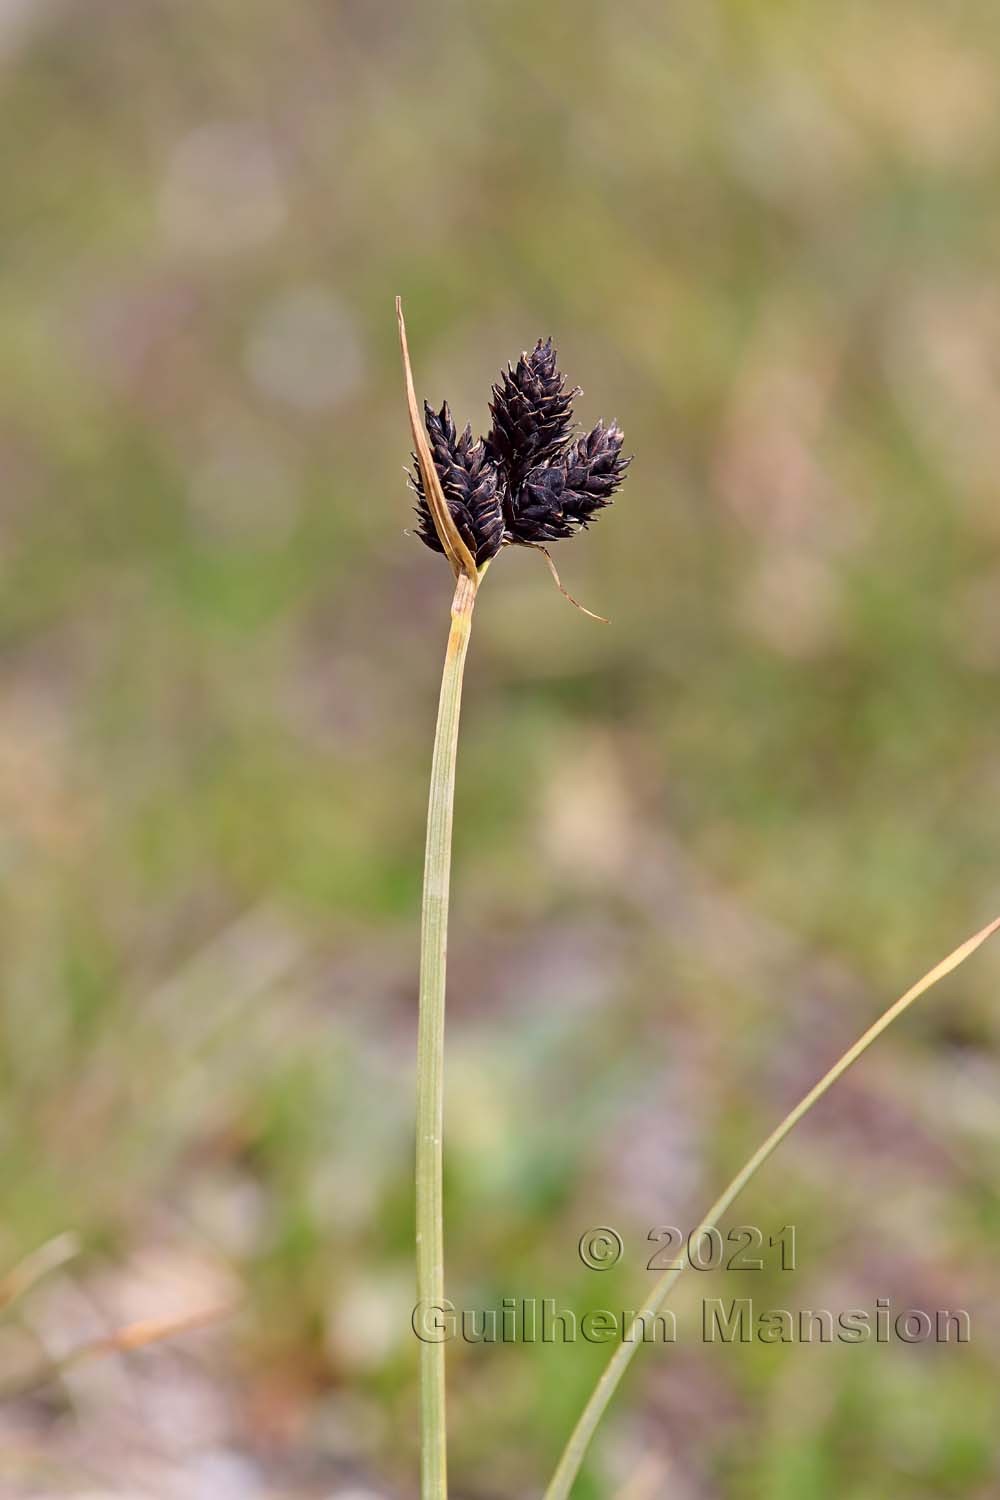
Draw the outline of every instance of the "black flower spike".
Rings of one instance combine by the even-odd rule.
[[[508,540],[526,544],[562,539],[589,525],[596,511],[610,504],[615,491],[620,487],[630,458],[622,458],[623,432],[614,422],[607,429],[600,421],[591,432],[575,441],[557,461],[532,468],[507,508]]]
[[[434,462],[451,515],[462,538],[480,567],[499,552],[504,536],[504,522],[497,468],[482,439],[473,442],[471,425],[458,434],[446,401],[438,414],[425,401],[425,422]],[[410,484],[417,497],[418,536],[433,550],[443,552],[425,495],[419,468],[414,457],[414,469],[410,475]]]
[[[545,339],[503,372],[492,390],[492,426],[486,440],[473,441],[471,426],[458,435],[446,402],[437,414],[425,402],[425,422],[431,454],[452,520],[478,571],[506,544],[537,545],[569,537],[590,524],[598,511],[610,504],[631,460],[622,456],[623,434],[617,423],[598,423],[589,434],[574,437],[572,403],[580,388],[568,388],[557,366],[551,339]],[[417,467],[409,479],[417,497],[418,535],[433,551],[444,552]]]
[[[559,455],[570,441],[572,430],[572,400],[579,393],[578,388],[565,389],[565,382],[556,365],[556,353],[550,339],[539,340],[531,354],[523,353],[516,365],[502,372],[498,383],[493,386],[490,406],[493,422],[487,441],[487,447],[499,466],[509,495],[515,495],[530,469]]]

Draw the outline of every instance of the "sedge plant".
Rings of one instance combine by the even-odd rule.
[[[567,387],[548,339],[503,372],[492,391],[490,432],[474,442],[470,426],[459,434],[446,402],[438,412],[425,402],[423,423],[418,410],[400,298],[395,299],[409,415],[415,451],[410,483],[416,497],[417,534],[426,545],[448,559],[455,581],[432,758],[422,904],[417,1063],[416,1174],[416,1257],[418,1306],[434,1310],[444,1303],[442,1176],[444,1021],[453,806],[462,683],[477,590],[493,560],[506,545],[532,546],[543,553],[561,593],[565,594],[545,545],[584,530],[620,487],[630,460],[622,456],[623,434],[616,423],[598,425],[583,437],[574,434],[572,403],[579,390]],[[882,1014],[782,1119],[718,1196],[689,1240],[695,1243],[715,1227],[782,1142],[832,1086],[915,1001],[965,961],[1000,928],[999,916],[936,964]],[[543,1500],[568,1500],[596,1429],[641,1343],[635,1333],[662,1309],[687,1263],[682,1259],[659,1279],[609,1361],[566,1444]],[[445,1343],[427,1340],[420,1344],[420,1451],[422,1500],[445,1500],[447,1489]]]
[[[455,579],[432,759],[422,904],[418,1031],[416,1148],[416,1246],[418,1303],[424,1307],[440,1306],[444,1296],[442,1199],[443,1058],[447,939],[455,769],[463,675],[477,590],[490,564],[504,546],[521,545],[538,548],[552,567],[545,543],[574,535],[611,501],[630,461],[622,456],[623,435],[617,424],[600,424],[584,437],[574,435],[572,401],[579,391],[567,388],[549,339],[503,371],[492,392],[490,434],[474,442],[470,426],[459,434],[446,402],[437,413],[426,403],[423,424],[418,413],[401,304],[396,305],[409,415],[415,450],[411,485],[416,497],[417,534],[430,548],[446,556]],[[443,1500],[447,1492],[444,1345],[422,1341],[420,1352],[421,1493],[424,1500]]]

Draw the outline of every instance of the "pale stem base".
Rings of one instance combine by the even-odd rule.
[[[417,1071],[416,1201],[417,1299],[422,1308],[440,1306],[444,1298],[442,1197],[443,1063],[447,940],[455,770],[463,677],[476,591],[476,584],[463,574],[457,581],[442,679],[432,763],[428,813],[422,912]],[[420,1427],[422,1500],[445,1500],[447,1489],[445,1387],[445,1348],[441,1342],[420,1342]]]

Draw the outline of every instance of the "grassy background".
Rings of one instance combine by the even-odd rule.
[[[411,1141],[417,911],[430,739],[450,587],[445,565],[408,536],[407,439],[391,298],[404,294],[419,390],[482,427],[490,379],[539,334],[554,334],[584,422],[619,417],[635,460],[619,505],[556,556],[568,588],[614,623],[597,627],[563,603],[531,554],[502,556],[477,606],[461,756],[450,998],[447,1192],[450,1295],[464,1307],[530,1294],[580,1309],[635,1305],[655,1224],[689,1225],[758,1138],[876,1011],[1000,905],[1000,504],[1000,124],[994,3],[697,0],[403,5],[396,0],[2,1],[3,192],[0,297],[0,854],[4,869],[0,1256],[4,1267],[69,1229],[81,1254],[7,1310],[0,1331],[3,1382],[29,1386],[32,1366],[126,1321],[240,1301],[219,1328],[88,1367],[0,1407],[0,1487],[10,1496],[407,1497],[415,1476]],[[876,1050],[755,1184],[737,1215],[769,1232],[798,1225],[799,1271],[687,1278],[678,1346],[644,1354],[595,1449],[581,1496],[875,1500],[997,1494],[1000,954],[987,951]],[[536,1494],[607,1351],[576,1346],[452,1348],[453,1491],[482,1499]],[[971,1346],[709,1347],[694,1336],[701,1297],[751,1295],[762,1305],[969,1307]],[[600,1276],[579,1264],[578,1235],[607,1222],[625,1237],[622,1265]]]

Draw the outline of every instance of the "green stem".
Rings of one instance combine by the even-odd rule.
[[[448,915],[455,772],[463,676],[476,591],[476,582],[462,574],[457,581],[442,679],[432,762],[428,813],[422,913],[417,1066],[416,1229],[417,1297],[422,1310],[441,1306],[444,1295],[442,1197],[443,1060]],[[421,1500],[445,1500],[447,1489],[445,1389],[445,1348],[442,1342],[422,1341],[420,1347]]]
[[[915,1000],[962,963],[1000,928],[1000,917],[965,942],[920,979],[857,1040],[775,1128],[711,1206],[690,1240],[696,1244],[727,1210],[793,1128],[861,1055]],[[641,1342],[642,1330],[662,1308],[688,1262],[683,1258],[660,1278],[604,1370],[564,1450],[544,1500],[567,1500],[595,1430]]]

